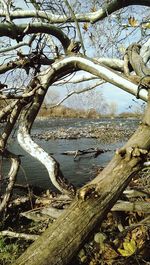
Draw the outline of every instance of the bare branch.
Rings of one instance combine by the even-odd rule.
[[[5,127],[4,126],[4,130],[1,134],[0,149],[1,153],[2,152],[6,149],[5,148],[8,138],[9,137],[16,122],[24,105],[23,103],[18,101],[18,103],[17,101],[9,116]]]
[[[0,67],[0,74],[6,73],[7,71],[18,68],[23,68],[23,69],[27,67],[25,66],[30,66],[31,60],[31,59],[26,57],[23,59],[17,59],[13,61],[10,60],[8,63],[4,64],[3,63]],[[41,58],[40,61],[42,66],[43,65],[52,65],[50,64],[54,63],[54,59]]]
[[[4,157],[9,158],[11,161],[11,166],[10,170],[8,174],[8,178],[9,182],[6,189],[5,193],[0,204],[0,214],[2,214],[2,213],[6,208],[8,204],[11,197],[12,193],[16,178],[18,170],[19,170],[20,162],[20,158],[7,150],[5,150],[4,154],[3,152]]]
[[[91,90],[95,88],[100,85],[104,84],[106,82],[102,81],[100,81],[98,82],[92,86],[90,86],[84,89],[78,90],[74,90],[70,92],[62,99],[56,104],[53,106],[48,107],[50,108],[54,108],[58,106],[64,102],[64,101],[70,97],[75,94],[80,94]]]
[[[127,1],[121,0],[114,0],[106,4],[103,7],[96,11],[87,13],[76,14],[76,18],[78,22],[89,22],[94,23],[106,17],[107,17],[107,15],[112,13],[120,9],[121,8],[131,5],[139,5],[150,6],[149,1],[150,0],[125,0]],[[30,18],[34,17],[37,18],[37,17],[46,19],[47,20],[51,23],[62,23],[67,21],[68,22],[74,22],[74,18],[64,15],[57,15],[50,13],[52,12],[38,11],[39,10],[34,11],[22,10],[18,10],[16,11],[10,11],[10,13],[11,19],[22,18]],[[1,17],[5,17],[7,13],[2,10],[0,10],[0,15]]]
[[[23,46],[29,46],[29,43],[25,42],[20,42],[19,44],[12,46],[6,48],[0,49],[0,53],[3,53],[11,51],[19,48]]]
[[[97,63],[97,62],[91,60],[83,57],[78,56],[71,56],[67,58],[65,58],[57,62],[52,65],[52,68],[48,68],[47,70],[43,71],[42,75],[38,77],[40,78],[42,86],[48,85],[48,87],[51,81],[52,73],[52,72],[55,73],[55,78],[56,76],[56,72],[57,72],[61,69],[61,70],[65,70],[61,73],[60,72],[60,77],[65,75],[66,66],[68,65],[67,69],[67,73],[72,72],[74,68],[75,69],[79,70],[84,70],[116,86],[117,86],[122,89],[129,93],[134,95],[137,96],[138,86],[133,83],[126,78],[105,66]],[[139,91],[139,97],[145,101],[147,101],[147,90],[143,89]]]
[[[0,111],[0,122],[4,119],[5,119],[6,116],[9,115],[12,110],[16,104],[18,102],[15,100],[1,110]]]
[[[35,240],[40,236],[31,234],[20,233],[14,232],[7,230],[3,231],[0,232],[0,236],[1,236],[5,237],[3,236],[17,238],[22,238],[26,240],[36,241]]]
[[[34,95],[37,89],[39,89],[40,85],[34,88],[30,91],[27,90],[27,91],[24,89],[25,90],[22,95],[16,95],[16,93],[12,94],[13,93],[8,92],[8,94],[0,94],[0,99],[23,99],[28,98]]]
[[[19,128],[17,136],[18,141],[22,148],[31,155],[40,161],[46,168],[48,172],[50,178],[55,187],[63,193],[67,193],[68,195],[73,196],[75,195],[75,190],[74,186],[67,181],[66,180],[63,175],[60,169],[59,164],[55,159],[46,152],[37,144],[33,141],[30,135],[30,131],[33,123],[35,119],[43,101],[48,88],[48,83],[44,84],[41,82],[44,76],[40,72],[40,76],[36,77],[39,81],[38,85],[37,83],[38,88],[40,83],[40,88],[38,89],[37,90],[32,102],[32,104],[28,110],[28,111],[23,112],[22,116],[21,116]],[[53,67],[49,77],[53,79]]]
[[[4,10],[6,14],[6,21],[10,22],[11,24],[10,10],[10,6],[11,0],[1,0],[2,5],[3,3]]]
[[[57,27],[53,25],[51,25],[44,23],[36,23],[24,24],[16,25],[12,23],[8,23],[4,24],[5,23],[0,23],[0,34],[1,38],[3,36],[11,37],[9,38],[15,39],[19,42],[22,41],[23,37],[26,35],[36,33],[44,33],[55,36],[61,43],[63,46],[64,50],[68,50],[67,49],[70,43],[70,40],[64,32],[63,34],[63,31]]]
[[[64,0],[66,4],[66,5],[68,8],[71,14],[73,19],[74,19],[76,26],[78,34],[81,44],[82,49],[83,51],[84,56],[86,51],[85,49],[82,36],[79,24],[77,18],[76,20],[76,16],[71,6],[68,1],[69,0]]]

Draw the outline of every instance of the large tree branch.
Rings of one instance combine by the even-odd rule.
[[[60,191],[69,195],[70,196],[74,196],[75,194],[75,190],[74,186],[67,181],[64,177],[59,166],[59,164],[51,155],[46,152],[37,144],[33,141],[30,135],[30,130],[31,132],[32,125],[37,115],[43,101],[48,88],[47,84],[46,84],[42,86],[39,77],[36,77],[39,81],[37,85],[37,90],[34,96],[33,101],[31,106],[23,112],[20,121],[19,128],[17,136],[18,141],[21,147],[32,156],[39,160],[46,168],[48,172],[50,178],[54,186]],[[43,74],[41,72],[40,75],[41,79],[43,78]],[[52,70],[51,75],[53,75],[53,71]],[[29,87],[32,87],[32,82],[31,84]],[[34,80],[33,83],[34,85]]]
[[[55,187],[57,189],[61,192],[70,196],[74,196],[75,194],[75,189],[72,184],[71,184],[64,178],[59,166],[59,163],[50,155],[46,152],[37,144],[33,141],[29,133],[27,126],[26,127],[24,121],[21,125],[20,123],[19,130],[17,136],[18,141],[21,147],[28,153],[33,157],[37,159],[44,165],[48,172],[50,180]]]
[[[52,66],[42,73],[42,75],[38,77],[41,79],[41,84],[49,86],[52,80],[52,76],[54,76],[53,82],[57,80],[58,80],[59,77],[62,77],[62,74],[65,75],[65,71],[67,73],[79,70],[84,70],[114,85],[119,87],[127,92],[136,96],[138,90],[138,86],[133,83],[123,76],[119,74],[105,66],[101,64],[99,64],[95,61],[93,61],[88,58],[77,56],[71,56],[63,59],[53,64],[52,65]],[[139,93],[139,97],[145,101],[147,101],[147,91],[143,88]]]
[[[5,72],[12,70],[12,69],[21,68],[19,69],[23,68],[27,68],[25,67],[30,66],[31,59],[26,57],[25,55],[24,59],[17,59],[13,61],[12,60],[7,63],[0,65],[0,74],[7,73]],[[54,63],[54,59],[50,59],[41,57],[40,60],[41,65],[52,65],[50,64]]]
[[[114,0],[107,3],[105,3],[102,8],[94,12],[76,14],[76,20],[79,22],[89,22],[94,23],[106,17],[107,17],[107,15],[112,13],[120,9],[121,8],[131,5],[137,5],[150,6],[149,0]],[[38,11],[39,10],[34,11],[24,10],[18,10],[16,11],[11,11],[9,12],[11,19],[22,18],[33,18],[31,17],[39,18],[43,18],[47,20],[51,23],[62,23],[67,21],[68,22],[74,22],[74,18],[71,16],[61,15],[57,15],[50,13],[52,12]],[[7,13],[2,10],[0,10],[0,16],[2,17],[6,17]]]
[[[128,60],[136,74],[141,77],[143,77],[147,75],[150,76],[150,69],[145,65],[143,60],[140,54],[140,52],[141,46],[135,43],[131,45],[127,48],[126,53],[127,57],[128,55]]]
[[[11,70],[13,69],[27,67],[25,66],[30,65],[30,60],[26,55],[24,60],[20,59],[17,59],[13,61],[12,60],[9,62],[1,65],[0,68],[0,74],[6,73],[6,72]],[[124,71],[124,61],[122,60],[117,59],[113,58],[96,58],[94,59],[101,63],[102,63],[107,66],[115,70],[122,72]],[[41,57],[40,60],[41,65],[50,65],[55,62],[55,60],[50,58],[45,58]],[[85,81],[84,79],[83,81]],[[86,80],[86,77],[85,78]]]
[[[150,39],[148,39],[148,41],[144,43],[144,46],[143,44],[140,50],[140,56],[143,58],[143,62],[146,64],[150,58]]]
[[[17,40],[18,42],[22,40],[25,35],[36,33],[44,33],[55,36],[61,43],[63,46],[64,50],[68,50],[67,49],[70,43],[70,40],[64,32],[63,34],[63,31],[57,27],[53,26],[55,25],[51,25],[44,23],[32,23],[16,25],[12,23],[0,23],[0,35],[1,37],[6,36]]]

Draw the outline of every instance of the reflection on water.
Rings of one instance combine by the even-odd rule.
[[[43,140],[34,140],[49,153],[54,153],[54,156],[61,166],[61,168],[65,177],[76,186],[80,186],[89,181],[94,175],[94,168],[104,166],[109,162],[113,155],[115,150],[123,145],[123,142],[114,143],[110,144],[106,144],[102,143],[100,139],[86,139],[68,140],[61,139],[47,141]],[[22,160],[22,167],[19,171],[17,181],[22,184],[25,184],[27,178],[28,183],[45,188],[52,188],[47,172],[44,166],[40,164],[37,160],[26,154],[15,141],[10,143],[9,149],[13,151],[14,153],[23,155]],[[89,125],[107,124],[112,122],[116,123],[121,124],[126,127],[130,126],[136,127],[138,121],[124,120],[95,120],[68,119],[64,120],[54,119],[53,120],[39,121],[36,122],[33,129],[33,134],[42,132],[48,130],[55,129],[59,127],[81,127]],[[73,156],[69,156],[61,155],[63,151],[81,150],[89,148],[96,148],[107,149],[112,150],[103,154],[102,154],[96,158],[84,158],[78,159],[74,161]],[[8,170],[8,162],[4,160],[4,172],[6,175],[6,170]]]

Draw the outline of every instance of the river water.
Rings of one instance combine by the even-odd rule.
[[[34,139],[43,149],[49,153],[52,153],[56,160],[60,163],[62,171],[65,177],[76,186],[79,187],[86,183],[94,177],[98,168],[105,165],[109,162],[113,155],[116,149],[120,147],[124,144],[124,141],[113,142],[108,144],[108,143],[101,142],[101,139],[88,138],[74,139],[70,140],[62,139],[49,140],[47,141],[34,138]],[[48,174],[44,166],[40,164],[40,162],[24,152],[16,142],[15,140],[11,140],[9,144],[9,150],[13,151],[15,154],[19,154],[23,155],[22,160],[21,167],[18,174],[17,181],[18,183],[25,184],[27,183],[44,188],[54,189],[49,179]],[[63,128],[74,128],[79,127],[83,128],[89,125],[98,126],[110,124],[114,123],[124,127],[132,127],[134,131],[138,124],[138,120],[122,119],[117,119],[113,120],[109,119],[89,120],[85,119],[47,119],[45,120],[37,120],[33,127],[32,133],[33,135],[56,129]],[[90,157],[84,157],[84,156],[79,159],[74,160],[73,156],[66,156],[61,154],[62,152],[67,151],[83,150],[89,148],[96,148],[110,150],[100,155],[96,158]],[[8,161],[4,160],[3,166],[4,174],[7,172],[9,165]]]

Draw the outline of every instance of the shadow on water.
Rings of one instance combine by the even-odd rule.
[[[100,139],[82,138],[81,139],[71,140],[58,139],[49,141],[34,139],[43,149],[49,153],[55,153],[53,155],[60,164],[62,170],[65,177],[76,186],[80,187],[94,177],[98,168],[104,166],[109,162],[113,155],[116,149],[122,146],[124,143],[124,141],[110,144],[102,143]],[[45,188],[51,188],[53,187],[49,179],[48,174],[45,168],[41,163],[24,152],[15,141],[11,142],[9,147],[14,153],[23,155],[22,160],[22,164],[21,168],[18,173],[17,182],[23,184],[27,183],[38,186]],[[41,133],[46,130],[50,130],[55,129],[62,127],[66,128],[73,127],[81,127],[89,125],[105,125],[112,122],[116,124],[123,124],[123,126],[132,126],[135,128],[137,124],[136,119],[134,123],[129,120],[97,120],[66,119],[65,120],[59,119],[52,119],[47,120],[42,120],[36,121],[32,133]],[[68,151],[83,150],[89,148],[98,148],[106,150],[108,149],[111,150],[100,155],[96,158],[93,157],[74,160],[73,156],[69,156],[61,155],[62,152]],[[8,161],[4,161],[4,175],[8,170]]]

